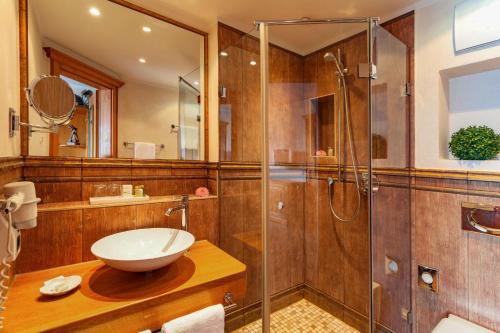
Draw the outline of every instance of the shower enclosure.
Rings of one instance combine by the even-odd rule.
[[[239,308],[229,318],[228,330],[240,332],[280,331],[293,332],[411,332],[409,141],[409,60],[407,46],[370,18],[311,20],[257,21],[255,31],[243,35],[222,24],[219,30],[220,39],[219,78],[221,89],[219,121],[221,170],[220,177],[220,246],[247,264],[247,293]],[[313,49],[288,43],[287,36],[303,34],[312,38],[323,36],[322,45]],[[344,38],[335,37],[348,32],[353,32]],[[329,42],[323,37],[332,34]]]

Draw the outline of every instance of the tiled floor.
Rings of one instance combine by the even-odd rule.
[[[358,331],[332,315],[304,299],[301,300],[271,314],[271,332],[276,333],[309,332],[322,333],[320,332],[351,333],[360,333]],[[234,333],[261,333],[261,320],[257,320],[232,332]]]

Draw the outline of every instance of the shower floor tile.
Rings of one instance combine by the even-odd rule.
[[[275,333],[308,332],[318,332],[359,333],[359,331],[353,328],[334,316],[304,299],[301,300],[271,314],[271,332]],[[261,333],[261,320],[257,320],[232,332],[235,333]]]

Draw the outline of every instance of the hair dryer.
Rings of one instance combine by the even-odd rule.
[[[6,184],[4,190],[5,199],[0,200],[0,206],[1,210],[0,217],[0,255],[2,267],[0,274],[0,311],[5,310],[4,304],[9,286],[6,283],[10,276],[10,272],[11,262],[15,261],[20,251],[20,230],[32,228],[36,227],[37,209],[37,203],[41,200],[36,197],[34,183],[23,181]],[[3,317],[0,317],[0,329],[3,329]]]

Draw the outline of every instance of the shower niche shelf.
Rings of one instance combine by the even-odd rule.
[[[310,116],[310,129],[311,151],[311,156],[316,159],[335,160],[337,144],[337,121],[335,113],[335,95],[333,94],[326,95],[312,98],[309,100]]]

